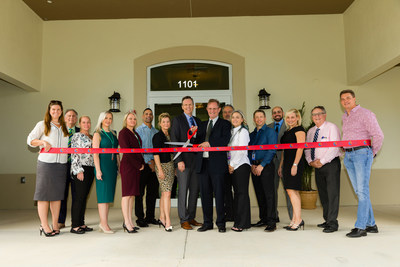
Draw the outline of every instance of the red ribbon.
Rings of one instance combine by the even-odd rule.
[[[346,147],[346,148],[362,146],[371,146],[371,140],[348,140],[346,141],[313,142],[305,143],[275,144],[267,145],[238,146],[214,147],[209,147],[205,148],[201,147],[190,147],[182,148],[184,147],[168,148],[119,148],[51,148],[47,153],[42,147],[40,153],[74,154],[90,154],[97,153],[95,154],[118,153],[156,153],[179,152],[193,152],[216,151],[226,151],[249,150],[267,150],[296,149],[300,148],[307,149],[312,148],[335,147]]]

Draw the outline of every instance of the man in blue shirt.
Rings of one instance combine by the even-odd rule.
[[[273,150],[257,150],[255,151],[249,150],[249,157],[251,165],[251,174],[255,192],[259,208],[259,213],[260,221],[252,225],[256,227],[266,226],[265,231],[271,232],[276,230],[275,190],[274,175],[275,169],[273,160],[277,151]],[[250,135],[250,141],[249,145],[256,145],[277,144],[277,136],[274,130],[266,126],[266,116],[264,110],[256,110],[253,114],[253,119],[256,125],[256,127]]]
[[[155,205],[159,190],[159,185],[158,180],[156,176],[155,170],[155,166],[153,154],[147,153],[143,154],[145,163],[146,163],[144,168],[141,172],[140,179],[140,196],[137,196],[135,200],[135,214],[138,219],[136,220],[137,224],[141,227],[148,227],[149,223],[157,225],[159,221],[155,219]],[[159,131],[152,126],[153,117],[153,113],[150,108],[146,108],[143,113],[142,118],[143,124],[139,126],[136,130],[140,137],[142,141],[142,148],[153,148],[152,140],[154,135]],[[144,213],[143,204],[143,197],[145,193],[147,187],[146,198],[146,214]]]

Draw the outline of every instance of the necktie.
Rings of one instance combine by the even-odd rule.
[[[275,123],[275,132],[278,133],[279,133],[279,123]]]
[[[72,147],[71,146],[71,141],[73,133],[72,127],[68,132],[69,132],[68,144],[68,148]],[[71,162],[71,154],[68,154],[68,162]]]
[[[195,123],[193,117],[191,117],[189,118],[190,126],[189,124],[190,127],[195,126]]]
[[[313,142],[316,142],[318,140],[319,130],[320,130],[318,127],[314,135]],[[315,148],[311,148],[311,160],[314,161],[315,159]]]
[[[213,122],[211,119],[208,125],[208,129],[207,127],[205,142],[206,140],[208,143],[209,139],[213,126]]]

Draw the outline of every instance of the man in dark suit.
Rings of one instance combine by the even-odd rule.
[[[65,189],[64,198],[61,202],[59,217],[58,221],[59,229],[61,229],[65,227],[65,223],[67,214],[67,206],[69,191],[69,187],[71,183],[71,190],[72,202],[74,201],[75,197],[75,190],[73,186],[72,185],[72,179],[70,171],[71,165],[71,159],[70,154],[68,155],[67,170],[66,186]],[[78,118],[78,113],[73,109],[67,109],[65,112],[65,116],[64,116],[67,129],[69,133],[69,140],[68,144],[69,148],[70,146],[71,139],[73,134],[80,131],[80,128],[75,126],[77,122]]]
[[[193,226],[200,226],[203,225],[195,220],[197,205],[197,201],[199,194],[199,185],[197,175],[195,171],[196,162],[195,161],[195,153],[182,153],[175,159],[174,164],[177,170],[178,188],[178,214],[180,218],[181,227],[186,230],[191,230]],[[187,133],[189,129],[195,130],[201,124],[200,120],[192,115],[194,107],[193,99],[189,96],[182,97],[182,106],[183,114],[180,115],[174,118],[172,122],[171,133],[171,142],[187,142]],[[195,143],[197,134],[191,139],[191,143]]]
[[[274,130],[277,135],[278,144],[280,144],[280,140],[286,130],[286,125],[283,118],[284,114],[282,107],[277,106],[272,109],[272,116],[273,122],[267,125]],[[280,181],[280,176],[279,178],[278,171],[280,162],[282,155],[282,150],[277,150],[273,161],[275,166],[275,175],[274,179],[275,187],[275,202],[276,218],[279,223],[279,214],[277,209],[278,199],[278,189]],[[286,190],[285,191],[287,208],[290,221],[292,218],[293,212],[291,202]]]
[[[213,229],[213,193],[215,197],[217,217],[216,224],[220,233],[226,232],[225,222],[224,199],[224,177],[228,171],[227,154],[228,153],[216,151],[214,152],[203,152],[197,153],[196,166],[197,173],[199,174],[202,205],[204,221],[202,226],[197,231],[202,232]],[[209,120],[200,124],[198,132],[198,140],[200,143],[199,147],[212,147],[227,146],[231,136],[231,124],[227,121],[218,117],[221,108],[218,100],[210,99],[207,105],[207,111],[209,116]]]

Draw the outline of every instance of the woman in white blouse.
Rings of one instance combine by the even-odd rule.
[[[94,177],[94,165],[93,154],[71,154],[71,174],[73,178],[72,185],[75,190],[75,199],[72,204],[71,215],[72,221],[70,233],[83,234],[89,231],[93,231],[93,229],[85,225],[85,219],[86,201],[92,185]],[[71,148],[92,148],[92,135],[90,135],[89,131],[91,127],[91,119],[87,116],[82,116],[79,120],[80,131],[74,134],[71,140]]]
[[[240,232],[251,227],[250,201],[248,192],[250,169],[250,162],[246,150],[239,150],[237,151],[232,151],[228,152],[228,156],[229,172],[231,176],[234,190],[234,224],[232,228],[233,231]],[[243,113],[239,110],[232,112],[231,120],[232,126],[231,135],[231,139],[228,146],[247,146],[250,140],[249,134]]]
[[[67,171],[67,154],[61,154],[39,153],[37,164],[36,185],[34,198],[37,202],[38,213],[41,222],[40,231],[40,235],[43,233],[46,237],[50,237],[59,234],[58,220],[61,202],[64,197]],[[43,121],[38,122],[27,138],[28,146],[44,148],[46,152],[52,147],[68,147],[69,136],[63,115],[62,101],[52,100],[49,104]],[[48,213],[49,207],[51,211],[53,230],[50,227],[48,221]]]

